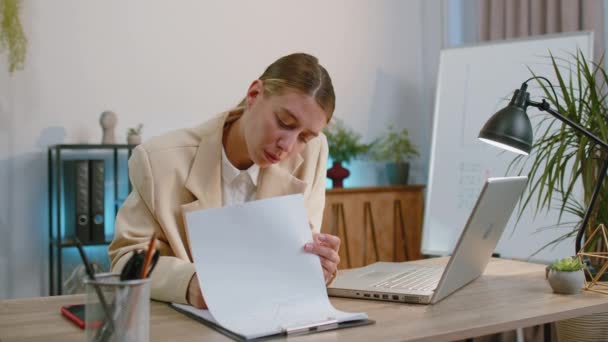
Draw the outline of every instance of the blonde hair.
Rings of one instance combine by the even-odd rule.
[[[335,108],[335,95],[331,79],[326,69],[319,63],[317,58],[311,55],[303,53],[295,53],[280,58],[270,65],[259,78],[262,82],[265,96],[282,95],[288,90],[296,91],[311,96],[327,114],[329,123]],[[246,97],[238,105],[239,108],[245,106]]]

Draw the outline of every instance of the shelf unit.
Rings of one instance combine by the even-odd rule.
[[[49,217],[49,289],[50,295],[63,295],[62,284],[63,274],[63,249],[76,247],[76,243],[72,236],[63,236],[65,218],[63,218],[64,210],[62,203],[65,197],[62,186],[63,180],[63,161],[77,158],[81,159],[86,158],[90,159],[102,156],[104,160],[111,159],[110,168],[104,163],[104,193],[107,180],[106,173],[110,173],[113,187],[113,204],[109,209],[106,198],[104,208],[104,217],[110,209],[115,216],[122,202],[119,196],[119,159],[124,158],[128,159],[136,145],[116,144],[60,144],[48,146],[48,195]],[[83,243],[83,247],[108,245],[111,241],[107,236],[109,221],[104,220],[105,241]],[[131,191],[131,185],[129,181],[127,172],[124,176],[128,185],[127,194]]]

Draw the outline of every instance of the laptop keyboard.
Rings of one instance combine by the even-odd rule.
[[[432,290],[436,288],[443,272],[443,268],[425,267],[417,268],[417,269],[399,274],[374,285],[372,286],[375,287],[389,289],[404,289],[426,291]]]

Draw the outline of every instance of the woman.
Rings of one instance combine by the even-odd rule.
[[[240,203],[252,200],[297,193],[303,193],[314,240],[304,246],[304,250],[320,257],[326,283],[333,281],[339,261],[340,238],[327,234],[319,234],[325,199],[326,164],[328,151],[326,139],[321,132],[331,118],[335,107],[335,95],[330,77],[315,57],[301,53],[282,57],[269,66],[259,79],[252,82],[243,100],[237,108],[222,114],[195,128],[179,130],[151,140],[135,149],[129,161],[130,178],[134,188],[117,214],[114,240],[108,248],[113,272],[122,270],[132,250],[145,249],[154,231],[157,235],[156,245],[161,254],[151,280],[151,295],[153,299],[181,303],[188,303],[199,308],[207,307],[196,276],[182,213],[185,208],[211,208]]]

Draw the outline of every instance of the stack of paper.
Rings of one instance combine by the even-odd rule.
[[[336,310],[329,302],[319,257],[304,251],[303,246],[312,239],[302,195],[291,195],[261,200],[224,208],[193,211],[185,214],[194,261],[200,286],[209,310],[198,310],[188,306],[174,304],[178,309],[189,312],[247,339],[296,331],[306,331],[308,327],[337,327],[341,322],[356,321],[368,322],[366,313],[347,313]]]

